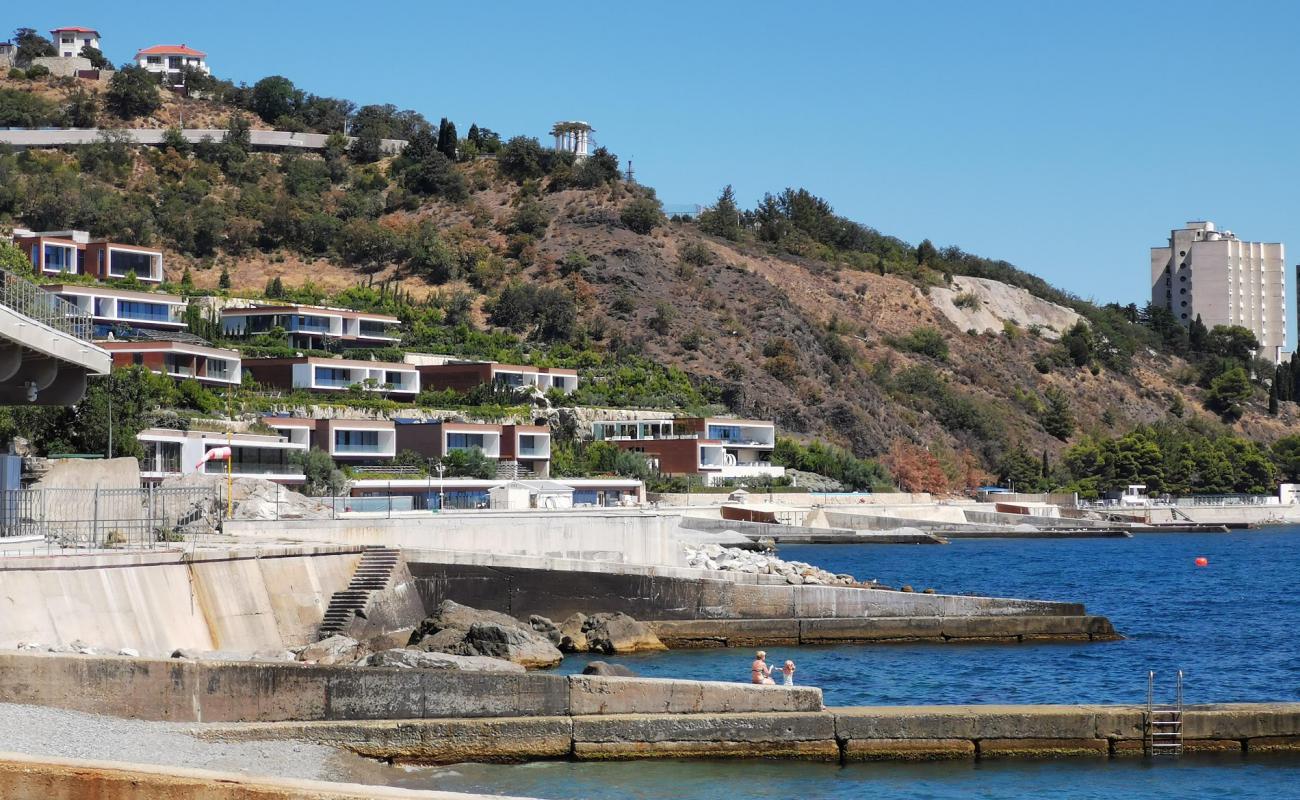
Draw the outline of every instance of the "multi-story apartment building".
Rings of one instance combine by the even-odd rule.
[[[416,367],[402,363],[302,356],[290,358],[245,359],[241,367],[263,386],[285,390],[302,389],[317,392],[341,392],[356,387],[366,392],[399,397],[413,398],[420,390],[419,374]]]
[[[67,301],[92,317],[96,337],[103,338],[118,333],[128,334],[137,329],[179,332],[187,328],[184,316],[187,303],[184,298],[167,294],[109,288],[95,285],[56,284],[42,286],[41,288]]]
[[[1221,231],[1210,221],[1191,221],[1184,228],[1171,231],[1168,246],[1151,248],[1152,303],[1169,310],[1185,326],[1199,317],[1209,329],[1217,325],[1245,327],[1254,333],[1260,344],[1259,356],[1278,361],[1286,345],[1286,317],[1285,252],[1283,243],[1248,242],[1239,239],[1230,231]]]
[[[112,242],[104,238],[93,239],[88,232],[79,230],[45,231],[38,232],[20,228],[13,232],[13,243],[26,253],[38,276],[54,278],[66,274],[90,276],[102,280],[123,279],[133,276],[142,283],[157,284],[164,280],[163,253],[156,249]]]
[[[443,422],[400,424],[396,425],[396,446],[398,451],[412,450],[430,459],[441,459],[456,450],[478,449],[488,458],[507,464],[517,464],[520,469],[539,477],[547,477],[550,471],[550,431],[546,425],[531,425]]]
[[[138,341],[100,341],[99,346],[110,351],[114,368],[142,365],[154,372],[182,380],[190,378],[211,386],[238,386],[242,379],[240,352],[186,342],[166,340],[142,340]]]
[[[232,336],[248,336],[266,333],[277,327],[286,333],[291,347],[320,348],[331,342],[353,347],[383,347],[397,343],[401,339],[395,330],[400,321],[395,316],[323,307],[299,305],[256,305],[248,307],[227,307],[220,312],[225,333]]]
[[[578,389],[578,372],[572,369],[538,367],[525,365],[513,365],[494,362],[450,362],[436,365],[420,365],[421,384],[424,388],[437,390],[448,389],[463,392],[482,385],[493,384],[514,388],[536,387],[544,392],[555,389],[568,393]]]
[[[306,445],[290,441],[283,436],[151,428],[140,432],[136,437],[146,451],[141,463],[141,478],[152,483],[171,477],[200,472],[225,476],[228,467],[225,460],[204,461],[207,451],[229,445],[232,449],[230,469],[233,476],[259,478],[286,484],[304,483],[305,479],[301,466],[294,463],[294,453],[308,450]]]
[[[369,465],[391,460],[397,455],[395,424],[387,420],[327,419],[312,419],[288,417],[264,417],[262,422],[288,440],[307,447],[315,447],[326,452],[337,461],[350,464]]]
[[[668,476],[701,475],[709,485],[731,479],[783,477],[785,468],[771,464],[771,455],[775,445],[775,428],[773,422],[722,418],[681,417],[639,420],[593,422],[592,439],[612,442],[624,449],[645,454],[660,473]]]

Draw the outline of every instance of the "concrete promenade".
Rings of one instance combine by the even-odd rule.
[[[510,800],[504,796],[409,790],[378,786],[266,777],[253,777],[234,773],[176,767],[29,756],[15,753],[0,753],[0,796],[8,800],[49,800],[93,797],[97,800],[390,800]]]
[[[212,725],[197,732],[200,736],[235,740],[296,739],[342,747],[373,758],[422,763],[453,763],[459,761],[522,761],[538,759],[610,760],[661,758],[782,758],[839,762],[857,761],[1083,757],[1100,758],[1142,756],[1147,717],[1144,707],[1091,705],[963,705],[832,708],[823,711],[588,715],[517,718]],[[1187,706],[1183,715],[1185,752],[1253,753],[1300,752],[1300,703]]]

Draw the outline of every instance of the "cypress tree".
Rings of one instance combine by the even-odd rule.
[[[1041,476],[1045,483],[1049,479],[1050,473],[1050,464],[1048,452],[1044,449],[1041,455]]]
[[[1205,352],[1208,338],[1208,330],[1202,321],[1201,317],[1198,313],[1196,318],[1189,326],[1188,334],[1190,351],[1194,353],[1201,353]]]
[[[456,159],[457,145],[457,133],[454,124],[445,117],[440,120],[437,145],[437,150],[442,153],[449,159],[453,161]]]
[[[1277,416],[1279,409],[1279,401],[1277,383],[1275,379],[1270,385],[1268,412],[1270,416]]]

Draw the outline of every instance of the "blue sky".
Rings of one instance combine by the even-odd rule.
[[[185,43],[206,51],[217,75],[251,83],[268,74],[284,74],[310,92],[415,109],[432,119],[448,115],[464,131],[472,121],[506,134],[545,135],[553,120],[582,118],[596,126],[596,140],[626,159],[666,203],[710,202],[727,182],[749,206],[765,192],[800,185],[828,199],[838,212],[915,243],[923,238],[1011,261],[1087,298],[1143,302],[1148,294],[1148,250],[1188,219],[1209,218],[1249,239],[1288,242],[1293,265],[1300,257],[1297,97],[1300,6],[1285,3],[1027,2],[674,2],[557,4],[553,3],[345,2],[287,3],[234,1],[217,3],[121,4],[58,2],[9,10],[10,26],[88,25],[103,32],[106,55],[119,62],[151,43]]]

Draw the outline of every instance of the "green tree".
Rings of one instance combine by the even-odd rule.
[[[218,282],[218,289],[231,289],[231,277],[227,267],[223,265]]]
[[[544,151],[537,139],[523,136],[516,136],[507,141],[500,150],[497,161],[499,171],[507,178],[519,182],[542,177],[545,173],[544,158]]]
[[[304,93],[295,87],[292,81],[283,76],[273,75],[259,80],[252,88],[249,108],[268,124],[275,124],[283,117],[291,118],[295,116],[304,100]]]
[[[1045,487],[1043,472],[1041,463],[1022,447],[1018,446],[1006,451],[997,464],[998,484],[1020,492],[1041,492]]]
[[[51,41],[40,35],[32,28],[19,27],[12,35],[12,41],[15,46],[15,65],[21,68],[27,67],[35,57],[53,57],[58,55],[57,49]]]
[[[457,132],[454,124],[444,116],[440,122],[437,138],[437,150],[447,159],[454,162],[457,158]]]
[[[93,47],[89,45],[84,45],[79,54],[83,58],[89,59],[93,69],[108,69],[112,67],[111,63],[98,48]]]
[[[1206,407],[1218,414],[1225,422],[1235,422],[1244,414],[1244,405],[1252,396],[1253,388],[1246,370],[1241,367],[1236,367],[1221,374],[1212,381],[1205,397]]]
[[[1208,330],[1202,321],[1200,314],[1197,314],[1194,320],[1189,324],[1188,331],[1188,340],[1189,350],[1193,353],[1206,353],[1208,336]]]
[[[739,239],[741,231],[740,219],[741,213],[736,203],[733,187],[729,184],[723,188],[719,197],[712,207],[702,212],[699,216],[698,224],[704,232],[734,241]]]
[[[650,197],[638,197],[627,203],[623,208],[620,214],[620,221],[629,229],[640,234],[648,234],[656,227],[664,222],[664,217],[659,200]]]
[[[1270,416],[1277,416],[1279,412],[1279,407],[1278,384],[1276,378],[1270,382],[1269,391],[1269,395],[1268,412]]]
[[[1045,431],[1056,438],[1064,441],[1068,440],[1075,430],[1075,421],[1071,405],[1068,396],[1060,389],[1056,387],[1049,387],[1045,393],[1046,405],[1043,412],[1041,421]]]
[[[1069,357],[1071,362],[1077,367],[1085,366],[1091,361],[1096,347],[1096,342],[1091,327],[1085,322],[1081,320],[1066,330],[1060,339],[1060,343]]]
[[[1205,351],[1211,355],[1233,360],[1244,365],[1250,362],[1260,343],[1252,331],[1242,326],[1226,326],[1216,325],[1208,334],[1205,344]]]
[[[22,249],[8,242],[0,241],[0,269],[19,275],[30,274],[33,270],[32,264]]]
[[[1300,482],[1300,434],[1291,434],[1281,438],[1274,442],[1271,448],[1271,454],[1274,462],[1281,473],[1281,478],[1287,482],[1294,483]]]
[[[443,463],[445,467],[445,475],[449,477],[464,477],[486,479],[493,477],[495,470],[494,462],[485,455],[482,450],[476,447],[454,449],[443,458]]]
[[[63,119],[65,126],[77,128],[92,128],[96,126],[99,108],[99,103],[95,94],[88,91],[80,86],[76,86],[68,93],[63,108]]]
[[[915,258],[918,265],[930,266],[934,266],[938,258],[938,253],[937,249],[929,239],[924,239],[916,248]]]
[[[295,451],[291,456],[291,461],[301,469],[306,479],[304,487],[306,494],[318,496],[327,495],[336,496],[342,493],[346,487],[347,480],[343,472],[339,469],[330,455],[320,448],[313,447],[308,451]]]
[[[105,106],[112,113],[125,120],[132,120],[152,113],[161,107],[157,77],[140,66],[125,66],[114,73],[105,96]]]

